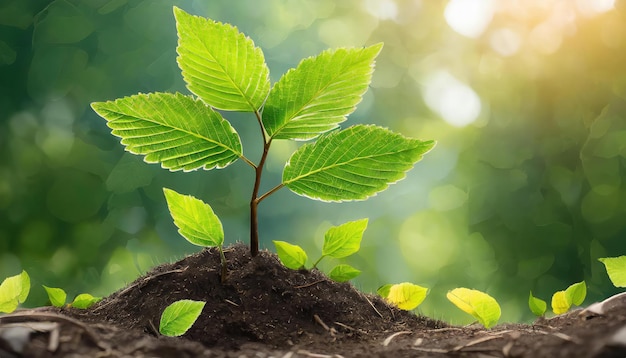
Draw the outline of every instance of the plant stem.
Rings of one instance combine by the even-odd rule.
[[[221,277],[220,277],[222,285],[224,282],[225,284],[227,273],[227,265],[224,253],[221,246],[222,245],[218,246],[218,250],[220,255],[221,267]]]
[[[252,257],[257,256],[259,251],[258,218],[258,204],[260,201],[258,196],[263,169],[271,143],[271,138],[268,140],[263,126],[260,112],[256,109],[255,113],[263,138],[263,152],[260,160],[257,166],[255,166],[255,180],[250,203],[250,252]]]
[[[318,268],[317,267],[317,263],[318,265],[319,263],[325,256],[323,255],[313,264],[312,269]]]

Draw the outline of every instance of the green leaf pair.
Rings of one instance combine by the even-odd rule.
[[[10,313],[17,309],[18,305],[24,302],[28,296],[30,291],[30,278],[26,271],[22,271],[20,274],[6,278],[0,285],[0,312],[6,313]]]
[[[388,284],[381,287],[377,290],[378,294],[392,304],[401,309],[410,311],[418,307],[423,302],[427,295],[429,290],[424,287],[407,282],[396,284]]]
[[[63,289],[59,288],[48,287],[43,285],[44,288],[52,305],[55,307],[62,307],[66,304],[67,294]],[[68,306],[81,309],[86,309],[90,307],[101,300],[101,297],[95,297],[88,293],[84,293],[76,296],[74,300]]]
[[[368,219],[361,219],[354,221],[348,222],[338,226],[332,227],[325,234],[322,254],[318,260],[313,264],[312,268],[316,268],[320,261],[326,256],[338,259],[347,257],[359,251],[363,235],[368,223]],[[273,241],[277,251],[278,256],[282,263],[287,267],[295,270],[304,268],[308,259],[306,252],[300,246],[277,240]],[[333,268],[329,273],[329,277],[338,282],[344,282],[356,277],[360,274],[360,271],[346,264],[342,264]]]
[[[586,297],[586,287],[585,280],[571,285],[565,290],[555,292],[552,297],[551,306],[554,314],[561,314],[566,313],[570,309],[572,305],[580,306]],[[547,309],[547,303],[541,299],[533,296],[532,292],[531,290],[529,297],[528,304],[532,313],[540,317],[544,316]]]

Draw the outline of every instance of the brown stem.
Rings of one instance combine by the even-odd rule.
[[[271,138],[268,140],[263,126],[261,116],[259,111],[254,111],[261,130],[263,138],[263,153],[258,165],[255,168],[255,179],[250,206],[250,252],[252,257],[257,256],[259,251],[258,217],[258,204],[260,201],[258,197],[263,169],[271,143]]]

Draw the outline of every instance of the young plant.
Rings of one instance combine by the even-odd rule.
[[[378,295],[379,295],[385,299],[390,303],[401,309],[410,311],[418,307],[426,297],[428,293],[428,289],[408,282],[396,284],[388,284],[381,287],[377,290]]]
[[[0,285],[0,312],[5,313],[10,313],[17,309],[18,305],[26,300],[30,291],[30,278],[26,271],[22,271],[20,274],[6,278],[3,281]]]
[[[318,260],[317,259],[311,268],[316,268],[324,257],[330,257],[338,259],[347,257],[359,251],[363,235],[368,223],[368,218],[354,221],[348,222],[338,226],[332,227],[326,232],[322,249],[322,253]],[[282,263],[287,267],[295,270],[304,268],[308,257],[306,253],[300,246],[281,241],[273,241],[277,251],[278,256]],[[360,274],[360,271],[346,264],[340,264],[332,269],[329,273],[329,277],[338,282],[344,282],[356,277]]]
[[[171,304],[165,308],[161,316],[159,327],[159,331],[162,335],[174,337],[175,336],[180,336],[188,331],[199,317],[206,303],[202,301],[186,300],[180,300]]]
[[[224,168],[241,158],[255,173],[250,203],[250,253],[255,257],[260,249],[257,222],[258,204],[284,186],[297,194],[318,200],[338,202],[367,199],[404,177],[406,172],[434,146],[434,142],[408,138],[381,127],[370,125],[357,125],[340,130],[336,129],[355,109],[370,84],[375,59],[382,48],[381,44],[360,48],[328,50],[305,60],[285,74],[272,86],[262,50],[233,26],[191,15],[175,7],[174,12],[178,34],[177,61],[191,95],[176,93],[139,94],[111,101],[91,103],[93,110],[106,120],[114,135],[119,137],[128,152],[144,156],[145,162],[156,163],[171,171]],[[266,160],[273,142],[279,140],[310,141],[296,150],[285,165],[281,182],[265,193],[260,194],[260,184]],[[230,111],[249,112],[257,123],[263,143],[259,161],[255,163],[244,154],[239,135],[221,113]],[[212,225],[204,209],[185,216],[196,223],[188,226],[198,228]]]
[[[59,288],[50,287],[43,285],[46,292],[49,300],[54,307],[61,307],[65,306],[67,297],[66,293],[63,289]],[[68,304],[68,306],[80,309],[86,309],[90,307],[101,300],[101,297],[95,297],[88,293],[84,293],[76,296],[72,302]]]
[[[481,291],[465,288],[457,288],[448,292],[446,297],[456,306],[463,311],[471,315],[475,318],[486,328],[490,328],[496,325],[501,315],[501,309],[497,301],[489,295]]]
[[[570,285],[566,290],[555,292],[552,297],[551,306],[554,314],[561,314],[566,313],[570,309],[572,305],[580,306],[586,297],[586,285],[584,281]],[[533,296],[531,291],[529,298],[528,304],[532,313],[539,317],[543,317],[547,309],[547,303],[541,299]]]

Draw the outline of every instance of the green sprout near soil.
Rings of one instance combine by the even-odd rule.
[[[174,6],[174,12],[178,34],[177,61],[188,89],[193,94],[167,93],[138,94],[112,101],[92,103],[92,108],[100,115],[129,152],[143,156],[147,163],[158,163],[169,171],[225,168],[240,159],[253,169],[254,175],[250,205],[250,256],[256,256],[259,250],[258,205],[269,196],[285,186],[296,194],[317,200],[338,202],[367,199],[401,179],[434,145],[434,141],[424,141],[408,138],[384,128],[372,125],[356,125],[339,130],[339,126],[356,108],[370,84],[375,59],[382,48],[382,44],[361,48],[344,48],[324,51],[319,55],[305,59],[294,69],[289,70],[272,86],[262,50],[235,27],[205,18],[193,16]],[[213,236],[221,230],[221,224],[208,205],[166,189],[169,208],[182,236],[196,245],[221,247],[222,241]],[[314,141],[303,145],[293,153],[284,168],[281,182],[265,193],[260,194],[261,178],[272,143],[277,140]],[[255,163],[245,155],[239,135],[222,114],[229,111],[248,112],[257,123],[263,143],[259,161]]]
[[[388,284],[380,287],[376,292],[390,303],[403,310],[409,311],[418,307],[426,297],[428,293],[428,289],[424,287],[407,282],[396,284]]]
[[[344,258],[358,252],[363,235],[368,223],[368,219],[362,219],[360,220],[348,222],[338,226],[332,227],[326,232],[322,249],[322,253],[318,260],[317,259],[311,268],[317,268],[317,266],[324,257],[330,257],[338,259]],[[274,243],[279,258],[286,267],[296,270],[304,268],[308,259],[306,252],[300,246],[281,241],[275,240]],[[356,277],[360,274],[360,271],[347,264],[341,264],[336,266],[329,272],[328,276],[333,280],[340,282],[344,282]]]
[[[587,290],[585,280],[571,285],[565,290],[558,291],[553,294],[551,301],[551,306],[554,314],[559,315],[568,312],[572,306],[572,305],[579,306],[583,303],[586,297]],[[539,317],[543,317],[547,309],[547,303],[541,299],[533,296],[532,292],[531,290],[528,301],[528,305],[532,313]]]
[[[447,293],[446,297],[457,307],[463,311],[471,315],[475,318],[486,328],[490,328],[496,325],[501,315],[501,309],[496,299],[486,293],[477,290],[465,288],[455,288]]]

